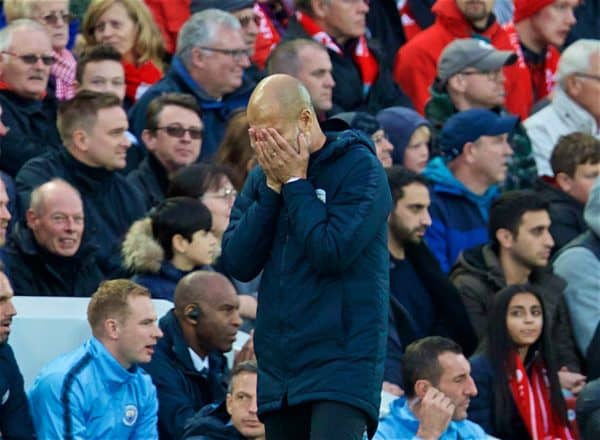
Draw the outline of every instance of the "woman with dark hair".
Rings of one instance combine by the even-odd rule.
[[[129,230],[122,247],[125,268],[135,273],[133,280],[149,289],[153,297],[172,301],[176,285],[181,278],[192,271],[213,263],[220,254],[219,242],[211,231],[212,224],[210,211],[199,199],[188,197],[175,197],[166,199],[150,211],[149,216],[134,223]]]
[[[228,225],[231,211],[237,192],[232,183],[233,179],[230,169],[226,166],[213,164],[193,164],[179,170],[172,176],[169,189],[166,197],[184,196],[197,198],[205,204],[212,214],[212,231],[220,246],[222,237]],[[257,305],[256,294],[260,277],[246,283],[240,282],[229,275],[218,261],[213,264],[213,269],[228,277],[234,285],[239,296],[240,302],[240,315],[244,318],[245,324],[242,330],[248,330],[256,318],[256,311]]]
[[[469,419],[481,425],[489,434],[504,439],[558,439],[569,440],[574,438],[569,428],[565,403],[560,386],[549,333],[545,320],[543,299],[532,285],[514,285],[506,288],[495,295],[491,308],[487,335],[480,352],[471,359],[472,374],[479,392],[478,396],[472,399],[469,411]]]

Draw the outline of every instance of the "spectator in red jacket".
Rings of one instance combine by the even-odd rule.
[[[434,24],[417,35],[399,50],[396,57],[394,69],[394,79],[410,97],[417,111],[423,114],[425,104],[430,96],[429,88],[436,76],[436,66],[439,56],[446,45],[458,38],[480,38],[489,42],[498,50],[513,50],[507,32],[497,23],[492,11],[494,0],[438,0],[432,10],[437,16]],[[504,67],[506,79],[506,106],[509,112],[526,118],[531,105],[528,95],[529,83],[523,79],[526,69],[517,65]]]
[[[178,34],[180,29],[190,16],[190,6],[191,0],[143,0],[152,14],[155,22],[162,34],[165,45],[166,52],[172,55],[175,51]]]
[[[511,43],[519,58],[518,64],[526,70],[527,83],[531,91],[530,96],[531,104],[534,104],[551,93],[555,85],[555,75],[560,55],[558,50],[564,43],[571,29],[576,22],[574,11],[575,7],[579,4],[579,0],[515,0],[514,24],[507,25],[505,29],[509,34]]]

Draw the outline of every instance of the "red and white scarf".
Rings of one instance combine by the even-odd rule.
[[[75,94],[74,79],[75,81],[76,67],[77,63],[74,57],[70,51],[66,49],[59,51],[54,50],[53,53],[55,61],[51,68],[51,73],[55,79],[55,95],[57,99],[62,101],[71,99]]]
[[[377,77],[378,73],[378,63],[373,53],[369,50],[365,36],[358,37],[358,41],[354,49],[353,59],[360,71],[363,84],[363,88],[366,94]],[[325,32],[311,17],[296,10],[296,18],[305,31],[311,38],[338,54],[344,56],[343,51],[330,35]]]
[[[517,351],[513,353],[514,358],[515,372],[509,376],[509,387],[521,418],[524,422],[532,439],[537,440],[575,440],[567,425],[562,424],[553,409],[550,400],[550,388],[546,368],[540,359],[534,360],[532,367],[531,378],[528,377],[527,372]]]

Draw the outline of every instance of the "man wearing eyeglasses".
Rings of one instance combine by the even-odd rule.
[[[560,137],[575,132],[582,132],[600,139],[600,39],[581,39],[569,46],[561,55],[557,72],[557,87],[554,92],[554,97],[549,105],[526,120],[524,125],[533,143],[533,150],[539,176],[553,176],[550,160],[552,152]]]
[[[513,65],[518,60],[515,52],[495,49],[491,44],[476,38],[456,39],[446,46],[438,59],[436,79],[430,88],[431,96],[425,107],[425,116],[432,124],[434,134],[433,138],[437,139],[442,127],[449,118],[458,112],[474,108],[489,109],[501,115],[508,114],[504,106],[506,95],[504,67]],[[517,189],[530,187],[538,175],[532,153],[531,143],[524,128],[519,124],[510,141],[514,154],[509,163],[508,173],[503,186],[508,189]]]
[[[50,151],[57,151],[62,143],[56,127],[56,119],[57,103],[55,98],[46,93],[51,67],[54,61],[50,39],[43,26],[26,18],[14,21],[0,31],[1,66],[0,71],[0,104],[3,110],[2,119],[4,124],[11,128],[3,139],[0,157],[0,169],[13,177],[27,160]]]
[[[192,95],[201,109],[204,128],[204,135],[200,160],[207,161],[212,157],[223,137],[226,124],[233,110],[246,106],[255,83],[245,77],[244,72],[250,65],[248,49],[244,39],[239,20],[234,16],[221,10],[209,9],[193,15],[185,24],[179,34],[177,48],[169,70],[163,79],[151,87],[130,111],[129,118],[132,132],[139,138],[146,125],[146,112],[149,104],[156,96],[169,92],[186,93]]]
[[[130,173],[127,178],[143,194],[148,210],[164,199],[170,183],[170,176],[180,169],[197,161],[201,151],[203,132],[203,124],[199,116],[200,110],[193,96],[179,93],[168,93],[155,98],[148,107],[145,129],[142,133],[142,138],[147,148],[149,154],[143,159],[138,168]]]

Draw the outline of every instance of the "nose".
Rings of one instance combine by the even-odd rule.
[[[231,325],[237,328],[239,328],[242,324],[242,319],[240,315],[239,310],[235,310],[235,311],[232,316],[231,323]]]
[[[428,227],[431,226],[432,222],[432,220],[428,210],[426,209],[425,209],[421,220],[421,224]]]
[[[476,385],[472,377],[469,374],[467,381],[465,392],[465,395],[470,396],[468,397],[473,397],[477,396],[478,392]]]
[[[572,8],[568,8],[567,16],[567,20],[566,20],[569,26],[572,26],[576,24],[577,20],[574,13],[574,9]]]
[[[504,141],[505,153],[507,156],[511,156],[513,154],[513,150],[511,146],[508,142],[509,141]]]
[[[549,230],[547,230],[545,234],[545,242],[548,247],[553,247],[555,243],[555,242]]]
[[[7,305],[7,315],[10,317],[12,317],[16,315],[17,313],[16,309],[13,304],[12,299],[9,299]]]
[[[246,68],[250,66],[250,60],[248,55],[245,54],[241,56],[238,61],[238,64],[244,68]]]
[[[125,134],[128,132],[124,132],[122,139],[121,145],[125,147],[127,149],[131,147],[131,142],[127,135]]]
[[[1,208],[0,209],[0,218],[4,220],[9,221],[12,217],[12,216],[6,204],[3,204]]]
[[[359,0],[359,7],[358,11],[365,14],[369,12],[369,5],[367,0]]]
[[[382,139],[383,149],[385,151],[391,151],[393,150],[393,146],[390,141],[386,138],[384,138]]]
[[[325,80],[324,85],[327,87],[334,88],[336,84],[335,80],[334,80],[332,75],[329,71],[325,76]]]
[[[0,119],[0,137],[2,137],[6,135],[8,133],[9,129]]]
[[[157,340],[158,339],[163,337],[163,333],[159,326],[155,324],[154,325],[154,329],[155,329],[154,336]]]
[[[251,400],[251,401],[250,405],[248,409],[251,414],[256,414],[257,412],[257,397],[255,396],[253,396]]]

